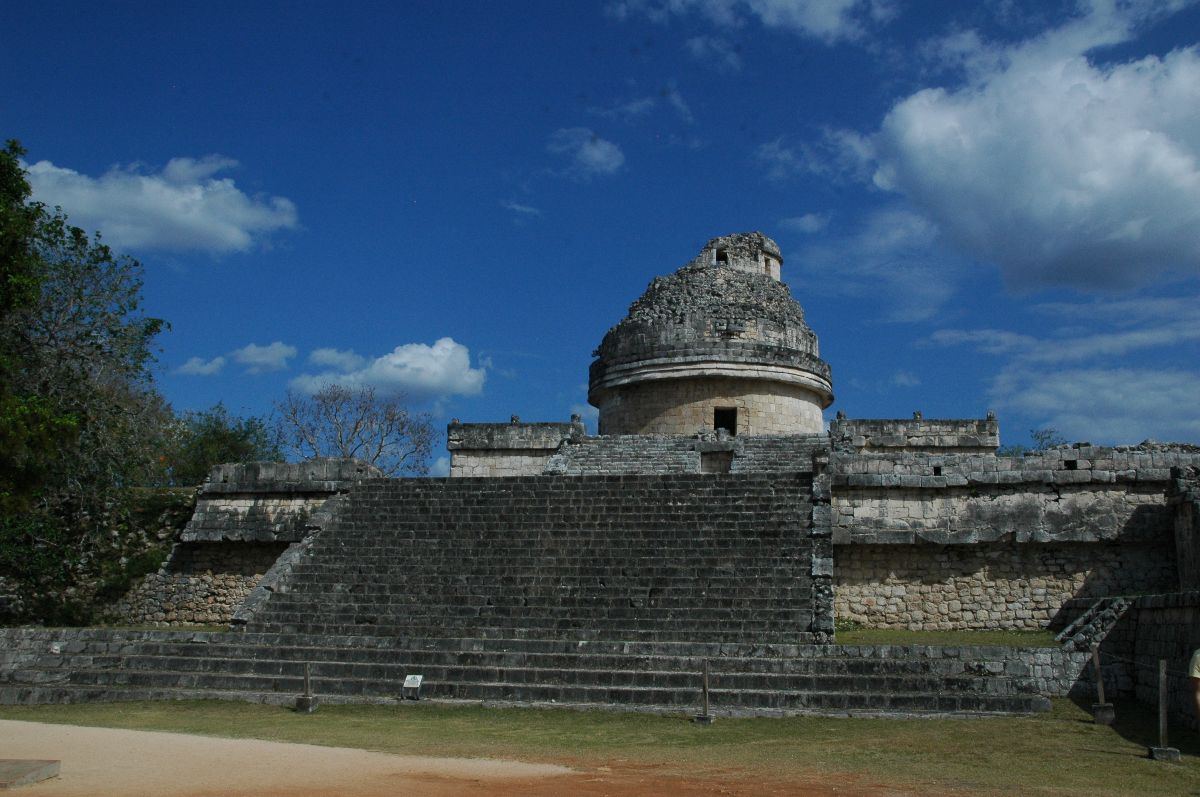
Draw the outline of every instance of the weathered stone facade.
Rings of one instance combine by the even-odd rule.
[[[586,431],[581,419],[577,416],[569,423],[536,423],[524,424],[515,418],[508,424],[462,424],[456,421],[450,424],[447,431],[447,447],[451,454],[450,477],[497,477],[541,474],[549,461],[564,441],[584,436]]]
[[[804,319],[803,311],[779,278],[778,269],[783,260],[775,243],[758,232],[714,238],[695,260],[669,276],[656,278],[630,309],[627,317],[605,334],[590,370],[589,402],[599,409],[599,434],[691,434],[723,428],[734,434],[792,434],[821,432],[823,425],[821,411],[833,401],[829,366],[819,358],[817,338]]]
[[[253,589],[287,549],[300,543],[310,531],[312,517],[333,496],[346,491],[357,479],[382,475],[376,468],[356,460],[319,459],[296,463],[232,463],[214,466],[198,495],[194,512],[160,571],[145,577],[107,612],[119,622],[138,624],[193,625],[228,624]]]

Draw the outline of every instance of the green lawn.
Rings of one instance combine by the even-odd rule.
[[[404,753],[564,762],[579,766],[655,765],[664,772],[737,778],[737,774],[781,781],[821,771],[834,771],[903,787],[962,791],[981,794],[1090,795],[1200,795],[1200,740],[1195,733],[1175,731],[1171,743],[1185,752],[1182,764],[1148,761],[1145,748],[1155,740],[1155,718],[1150,708],[1136,703],[1118,704],[1118,723],[1113,729],[1092,724],[1089,713],[1067,700],[1057,700],[1052,712],[1037,717],[963,720],[906,720],[799,718],[720,719],[710,727],[698,727],[679,717],[533,709],[492,709],[424,703],[395,706],[323,706],[314,715],[301,715],[285,708],[215,701],[0,707],[0,718],[291,741]]]

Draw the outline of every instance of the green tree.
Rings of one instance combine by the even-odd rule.
[[[173,415],[151,381],[152,343],[164,323],[141,312],[140,264],[130,258],[116,256],[107,246],[68,223],[63,213],[32,201],[30,187],[18,160],[24,151],[12,141],[0,156],[0,402],[0,581],[0,591],[17,595],[9,610],[20,618],[63,622],[86,618],[90,584],[109,574],[147,542],[130,519],[129,488],[151,479]]]
[[[262,419],[254,416],[242,417],[231,415],[221,402],[208,410],[185,413],[179,424],[176,444],[169,463],[169,480],[174,485],[194,485],[202,483],[213,466],[224,462],[279,461],[283,458],[274,430]]]

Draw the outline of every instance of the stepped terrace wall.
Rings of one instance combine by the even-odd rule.
[[[160,570],[145,577],[107,612],[114,619],[123,623],[167,625],[226,624],[232,620],[236,610],[286,549],[300,542],[311,529],[311,519],[332,496],[345,492],[359,478],[380,476],[377,468],[353,459],[316,459],[298,463],[231,463],[214,466],[200,491],[193,514]]]
[[[357,486],[248,625],[249,629],[312,633],[394,633],[411,635],[798,643],[825,640],[832,629],[830,579],[832,568],[828,539],[813,535],[810,477],[777,475],[537,477],[366,481]]]
[[[1172,467],[1200,462],[1200,449],[1188,445],[1107,449],[1084,444],[1017,458],[962,454],[863,453],[836,449],[830,457],[832,536],[837,551],[836,603],[838,618],[875,626],[921,628],[1028,628],[1055,624],[1063,603],[1075,597],[1177,591],[1174,511],[1165,498]]]
[[[710,433],[690,436],[644,435],[593,436],[575,438],[563,444],[545,466],[545,473],[559,475],[600,475],[690,473],[781,473],[812,472],[815,455],[828,453],[828,437],[824,435],[736,436]]]

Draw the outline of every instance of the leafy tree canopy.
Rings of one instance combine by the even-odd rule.
[[[282,460],[283,456],[274,431],[263,419],[256,417],[240,417],[231,415],[221,402],[208,410],[186,413],[177,424],[176,442],[169,463],[169,482],[178,485],[194,485],[202,483],[213,466],[224,462],[275,461]]]

